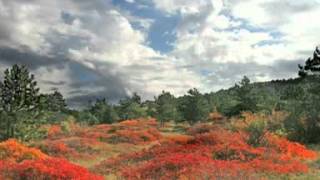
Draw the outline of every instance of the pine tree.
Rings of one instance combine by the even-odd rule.
[[[168,92],[163,91],[161,95],[160,95],[155,99],[156,107],[156,116],[158,120],[160,120],[162,127],[164,124],[164,123],[170,120],[175,120],[177,117],[177,113],[178,115],[175,99],[175,97]]]
[[[257,109],[257,104],[256,99],[253,94],[252,92],[253,88],[250,84],[250,79],[246,76],[244,76],[240,83],[235,85],[236,92],[236,96],[239,102],[239,103],[236,107],[236,111],[235,109],[236,114],[240,113],[242,111],[250,111],[255,112]]]
[[[114,106],[108,103],[106,99],[98,99],[95,103],[90,109],[89,111],[97,118],[99,123],[112,123],[116,122],[119,118],[117,113],[114,108]]]
[[[200,122],[206,120],[208,117],[210,110],[209,103],[207,99],[205,99],[203,95],[196,89],[192,89],[188,91],[188,95],[184,96],[181,100],[182,101],[180,105],[180,111],[182,112],[184,119],[185,119],[191,124],[193,124],[200,121]]]
[[[120,100],[119,105],[118,107],[117,105],[117,111],[121,120],[134,119],[144,117],[148,116],[147,115],[147,110],[146,108],[142,106],[141,97],[136,93],[134,93],[132,97],[128,97],[122,100]]]
[[[30,74],[28,70],[25,66],[14,65],[11,69],[6,69],[3,82],[0,82],[0,101],[2,111],[6,114],[7,118],[6,123],[6,127],[4,127],[6,130],[6,139],[15,137],[15,133],[16,129],[15,128],[18,123],[19,119],[17,118],[17,114],[31,111],[35,109],[37,105],[38,101],[38,96],[39,88],[37,88],[37,83],[34,78],[34,75]]]
[[[59,91],[55,90],[53,93],[49,94],[41,94],[39,98],[39,109],[43,111],[49,111],[58,112],[62,112],[66,110],[66,105],[67,107],[65,100],[63,96]]]
[[[317,46],[313,54],[313,55],[312,59],[311,57],[307,59],[304,66],[300,65],[300,64],[298,65],[299,69],[299,73],[298,74],[300,77],[304,77],[308,75],[319,75],[320,73],[320,51],[318,47]]]

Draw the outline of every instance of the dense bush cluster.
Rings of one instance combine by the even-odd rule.
[[[249,113],[243,113],[243,119],[238,119],[239,123],[230,122],[225,124],[205,123],[192,126],[184,134],[168,133],[161,135],[158,129],[158,124],[155,119],[147,119],[129,120],[110,125],[99,125],[88,127],[82,127],[71,122],[68,126],[69,131],[64,131],[62,125],[54,125],[48,128],[48,137],[40,142],[34,142],[33,145],[43,150],[47,155],[35,148],[29,148],[19,143],[15,140],[10,140],[0,143],[0,178],[17,179],[31,179],[36,176],[39,180],[46,179],[101,179],[101,177],[91,173],[87,169],[71,163],[64,159],[74,160],[87,159],[92,161],[110,150],[110,146],[117,146],[124,148],[118,156],[108,158],[104,161],[92,166],[91,171],[105,176],[112,174],[119,178],[132,179],[233,179],[256,179],[269,174],[273,175],[307,173],[309,168],[305,161],[317,159],[315,152],[298,143],[291,142],[267,129],[270,125],[265,127],[257,144],[251,144],[252,130],[248,127],[260,120],[263,116]],[[126,152],[133,146],[143,146],[145,149]],[[283,116],[275,113],[274,117]],[[125,143],[127,146],[118,146]]]
[[[21,162],[25,160],[44,159],[48,157],[47,155],[43,153],[39,150],[35,148],[29,148],[21,144],[15,140],[13,139],[0,143],[0,159],[4,161],[17,162]]]
[[[142,145],[151,143],[160,140],[162,137],[157,127],[158,125],[156,119],[138,119],[134,120],[129,120],[114,124],[107,124],[81,127],[73,122],[65,123],[64,126],[67,126],[68,132],[60,125],[53,125],[47,128],[47,138],[41,141],[34,142],[33,146],[37,147],[47,154],[51,156],[70,159],[91,159],[100,154],[106,153],[109,150],[104,145],[104,143],[113,144],[123,144]]]
[[[66,160],[62,159],[52,158],[37,160],[27,160],[20,163],[16,163],[10,162],[0,161],[0,177],[4,179],[13,179],[17,180],[32,179],[40,180],[49,179],[64,180],[68,179],[91,180],[102,180],[104,179],[100,176],[92,174],[86,169],[77,165],[71,163]]]
[[[171,137],[155,146],[137,153],[123,154],[115,158],[108,159],[94,168],[97,172],[105,174],[112,173],[120,173],[119,175],[129,179],[182,179],[185,177],[199,179],[236,178],[249,178],[254,176],[258,177],[262,173],[279,174],[306,173],[309,167],[300,160],[313,159],[317,158],[316,153],[307,149],[302,145],[290,142],[285,139],[267,132],[263,138],[263,142],[258,148],[248,144],[249,134],[245,132],[234,132],[221,128],[214,127],[206,126],[207,130],[203,131],[204,127],[198,127],[201,129],[191,131],[192,136],[183,136]]]
[[[71,163],[66,160],[62,159],[55,158],[48,156],[37,149],[33,148],[29,148],[19,143],[15,140],[10,140],[0,143],[0,179],[13,179],[17,180],[32,179],[40,180],[49,179],[58,179],[63,180],[67,179],[100,180],[104,179],[100,176],[90,173],[87,169]]]

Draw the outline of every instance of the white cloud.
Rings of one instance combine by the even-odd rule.
[[[131,3],[135,3],[135,0],[125,0],[126,2]]]
[[[190,0],[154,0],[154,3],[157,8],[171,14],[180,13],[183,15],[196,14],[200,14],[204,7],[207,7],[212,8],[213,12],[220,12],[222,8],[222,1],[220,0],[196,0],[198,1]]]
[[[10,25],[12,26],[10,42],[10,47],[22,49],[26,47],[39,54],[52,57],[66,57],[98,73],[105,78],[110,75],[117,76],[121,75],[127,86],[127,91],[130,92],[136,91],[150,98],[164,89],[168,89],[177,94],[182,94],[187,88],[191,88],[200,84],[199,80],[194,73],[183,68],[177,69],[178,65],[175,59],[159,53],[148,46],[147,37],[146,33],[153,22],[147,19],[139,19],[131,15],[112,5],[111,1],[102,1],[96,0],[92,2],[88,3],[84,1],[70,1],[66,2],[62,0],[54,1],[42,1],[38,0],[22,3],[19,1],[12,1],[9,3],[0,0],[0,5],[1,9],[8,9],[10,17],[7,17],[7,13],[0,14],[0,20],[6,20],[11,19]],[[63,86],[61,91],[69,97],[72,96],[69,92],[73,91],[71,84],[75,77],[70,72],[70,68],[58,69],[51,71],[42,68],[37,70],[37,74],[41,74],[40,82],[51,81],[64,79],[66,82]],[[138,22],[142,26],[142,30],[134,29],[131,22]],[[102,91],[101,87],[88,87],[87,93],[91,89],[95,88],[95,91]],[[0,42],[0,46],[8,46],[8,41],[4,42]],[[42,88],[46,91],[52,87],[48,87]]]
[[[275,78],[274,73],[275,65],[280,61],[289,61],[306,58],[304,52],[310,52],[319,43],[320,35],[320,28],[319,24],[320,10],[319,2],[313,0],[307,1],[272,0],[153,0],[155,7],[160,10],[167,16],[179,16],[179,21],[174,32],[176,36],[176,41],[172,43],[173,48],[172,52],[163,54],[151,48],[148,41],[148,35],[150,28],[157,19],[142,18],[132,15],[129,10],[124,10],[113,5],[111,0],[95,0],[91,1],[77,0],[65,1],[61,0],[53,1],[24,1],[14,0],[10,1],[0,0],[0,47],[8,47],[18,49],[22,51],[27,48],[33,52],[44,56],[69,58],[105,78],[109,76],[121,76],[126,85],[126,92],[136,91],[150,98],[164,89],[169,90],[176,94],[182,94],[189,88],[196,87],[206,91],[232,85],[243,75],[249,73],[256,80],[265,80],[269,78]],[[70,68],[50,70],[39,68],[38,72],[44,76],[42,81],[51,81],[51,77],[55,76],[59,79],[65,78],[66,83],[62,92],[71,96],[73,76]],[[244,67],[252,65],[263,70],[263,74],[254,69],[246,71],[240,71],[234,64]],[[104,87],[99,84],[94,91],[102,91]],[[139,5],[139,1],[127,0],[127,2]],[[231,67],[237,69],[231,74],[224,71],[231,71]],[[219,81],[218,86],[212,79]],[[92,93],[90,88],[84,91]]]
[[[242,1],[234,0],[213,1],[209,0],[195,1],[189,1],[171,0],[166,1],[154,0],[155,5],[169,16],[180,12],[181,20],[177,29],[176,28],[177,39],[174,44],[174,49],[171,55],[179,59],[183,59],[183,63],[195,72],[205,80],[213,77],[205,75],[201,75],[201,71],[207,68],[196,66],[199,64],[213,64],[212,72],[220,72],[219,67],[227,63],[244,63],[249,65],[253,63],[264,66],[270,66],[269,75],[262,76],[258,74],[252,77],[257,80],[265,80],[269,78],[275,78],[272,74],[272,69],[275,69],[274,64],[280,60],[290,61],[307,58],[305,53],[300,52],[311,52],[315,46],[319,43],[320,36],[318,23],[320,15],[320,3],[313,0],[307,1],[273,0],[246,0]],[[207,90],[214,89],[216,85],[207,83],[203,83],[202,88]],[[243,71],[239,76],[245,75]]]

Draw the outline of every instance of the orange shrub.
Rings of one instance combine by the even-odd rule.
[[[213,123],[224,123],[224,121],[226,118],[220,113],[216,111],[211,113],[210,112],[208,120],[212,122]]]
[[[62,129],[60,125],[51,125],[53,126],[49,127],[47,134],[50,139],[62,134]]]
[[[268,128],[275,129],[279,129],[288,115],[288,113],[280,111],[272,111],[272,114],[268,115],[262,113],[242,112],[240,120],[239,118],[232,118],[231,121],[231,125],[237,130],[245,130],[249,125],[258,120],[263,121],[264,121],[268,124]]]
[[[143,120],[145,119],[139,119],[137,120],[130,120],[124,121],[118,124],[113,125],[111,129],[108,132],[108,136],[106,139],[107,142],[115,144],[120,143],[124,143],[139,144],[148,143],[159,140],[161,137],[161,135],[159,131],[156,127],[157,126],[157,122],[153,119]]]
[[[124,126],[135,126],[139,125],[139,121],[137,120],[127,120],[120,122],[119,125]]]
[[[251,112],[243,112],[241,113],[241,117],[240,119],[236,118],[232,118],[231,121],[232,126],[236,129],[239,130],[243,130],[247,128],[250,124],[257,120],[265,120],[265,115],[263,114],[255,114]]]
[[[193,139],[193,136],[179,134],[175,134],[173,135],[168,135],[164,136],[161,140],[161,143],[166,143],[181,144],[185,144]]]
[[[48,157],[48,156],[43,153],[39,150],[34,148],[29,148],[21,144],[14,139],[12,139],[4,142],[0,143],[0,160],[10,161],[15,162],[20,162],[24,160],[35,159],[44,159]]]
[[[156,127],[158,125],[158,121],[157,123],[156,119],[152,118],[146,119],[140,118],[142,119],[136,119],[126,120],[119,123],[119,126],[134,126],[139,127],[137,126],[142,127]]]

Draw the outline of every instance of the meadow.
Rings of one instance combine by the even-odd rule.
[[[98,99],[82,109],[69,108],[63,96],[58,90],[48,94],[41,93],[34,78],[25,66],[16,65],[5,71],[3,81],[0,81],[0,179],[9,180],[98,180],[102,179],[157,180],[225,180],[241,179],[245,180],[286,179],[320,179],[320,161],[318,157],[320,140],[320,111],[319,76],[307,76],[294,79],[273,81],[262,83],[250,83],[250,79],[245,77],[231,89],[202,94],[196,89],[190,89],[185,95],[176,97],[169,92],[164,91],[152,100],[143,100],[136,92],[116,103],[111,103],[105,98]]]
[[[45,138],[23,144],[14,138],[0,143],[0,179],[91,179],[177,179],[317,179],[320,174],[318,153],[315,148],[308,148],[301,144],[289,141],[278,133],[269,132],[266,127],[275,125],[285,118],[286,113],[280,112],[274,112],[270,115],[255,114],[244,111],[237,121],[224,117],[216,112],[211,114],[209,121],[191,126],[189,124],[168,122],[161,125],[154,119],[150,118],[126,120],[119,123],[84,126],[79,124],[71,117],[56,125],[46,125],[41,127],[47,133]],[[267,124],[264,128],[258,127],[261,120]]]

